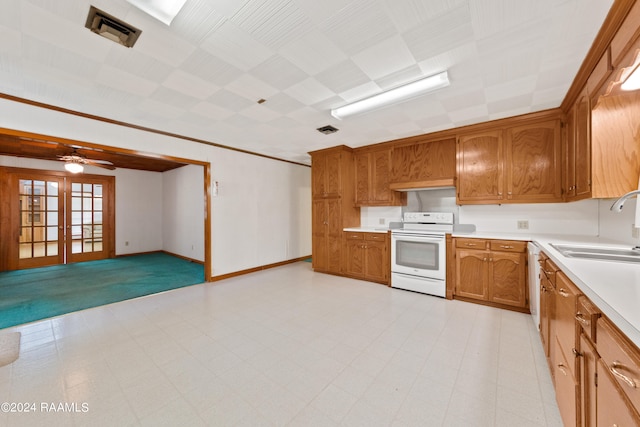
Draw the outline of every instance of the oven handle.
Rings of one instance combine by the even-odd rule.
[[[396,233],[392,233],[392,240],[396,240],[401,239],[405,241],[420,242],[441,242],[445,240],[445,236],[434,234],[424,234],[418,235],[412,234]]]

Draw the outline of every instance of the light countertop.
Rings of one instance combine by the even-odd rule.
[[[637,346],[640,347],[640,263],[634,263],[575,258],[566,257],[549,244],[589,244],[606,247],[630,249],[631,244],[621,244],[611,240],[602,238],[585,236],[568,236],[516,233],[473,232],[475,233],[454,233],[453,237],[461,237],[514,240],[532,241],[546,253],[551,259],[600,310]]]
[[[381,233],[387,233],[389,230],[389,228],[381,227],[351,227],[349,228],[344,228],[343,231],[356,232]]]

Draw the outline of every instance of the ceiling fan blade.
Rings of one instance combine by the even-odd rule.
[[[116,169],[111,162],[105,161],[101,161],[85,159],[83,162],[84,163],[91,166],[94,166],[110,170],[114,170]]]

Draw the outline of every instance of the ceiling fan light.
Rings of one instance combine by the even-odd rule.
[[[442,72],[410,83],[349,104],[331,110],[331,115],[340,120],[349,116],[371,111],[386,106],[402,102],[447,86],[450,84],[447,71]]]
[[[71,173],[77,174],[83,172],[84,168],[85,167],[81,164],[77,162],[66,162],[64,166],[65,170],[66,170]]]
[[[174,18],[180,11],[186,2],[186,0],[126,0],[131,4],[158,20],[169,26]]]

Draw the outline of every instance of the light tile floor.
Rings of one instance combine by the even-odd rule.
[[[0,402],[35,405],[35,413],[0,413],[0,426],[197,426],[202,425],[235,426],[562,426],[538,334],[529,315],[402,291],[375,284],[312,272],[310,264],[302,262],[210,284],[203,284],[92,309],[5,330],[23,332],[20,359],[0,369]]]

